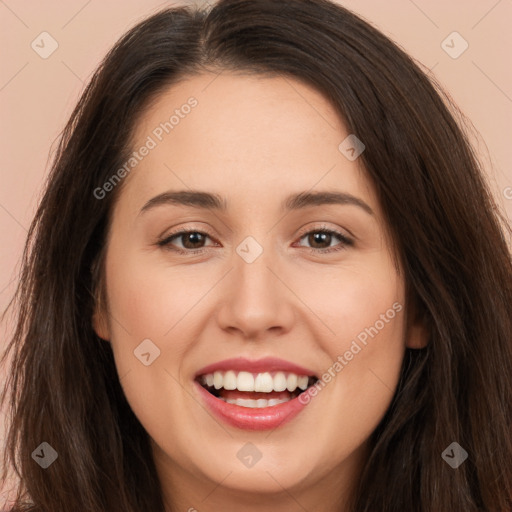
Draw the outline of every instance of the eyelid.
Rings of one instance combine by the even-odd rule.
[[[333,233],[339,236],[344,239],[348,244],[349,240],[352,244],[354,242],[355,238],[349,231],[345,229],[346,234],[339,228],[330,227],[324,223],[319,226],[317,225],[313,226],[309,225],[306,227],[300,229],[298,237],[300,238],[312,232],[326,232]]]
[[[164,236],[159,238],[156,244],[165,248],[169,248],[169,250],[174,250],[175,252],[179,252],[191,254],[206,250],[207,247],[196,249],[184,249],[178,248],[174,249],[170,249],[170,243],[169,243],[172,238],[178,238],[182,235],[185,235],[189,233],[198,233],[206,235],[211,239],[216,242],[215,236],[206,228],[185,227],[187,228],[179,228],[168,233]]]
[[[338,252],[346,249],[354,245],[354,238],[343,233],[340,228],[332,228],[323,224],[320,226],[309,226],[301,230],[298,236],[298,242],[307,235],[311,233],[327,233],[336,237],[340,240],[340,243],[334,246],[321,249],[301,246],[308,250],[312,255],[319,255]]]

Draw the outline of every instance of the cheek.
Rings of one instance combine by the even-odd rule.
[[[403,316],[404,286],[391,263],[380,255],[362,265],[345,265],[327,272],[323,269],[299,273],[296,290],[303,290],[301,295],[324,325],[323,335],[318,337],[318,341],[322,343],[325,351],[334,357],[350,348],[351,341],[359,337],[362,342],[371,337],[369,331],[375,335],[375,327],[379,334],[378,338],[400,339]]]
[[[192,294],[178,269],[164,269],[144,263],[144,257],[127,251],[121,256],[112,250],[112,258],[107,259],[106,275],[110,313],[109,323],[111,334],[111,342],[117,370],[123,390],[131,408],[150,436],[158,439],[165,432],[178,428],[184,406],[182,402],[183,388],[179,381],[179,367],[184,355],[191,348],[190,340],[197,339],[192,332],[186,333],[184,329],[190,324],[187,315],[207,289],[207,284],[203,285],[204,290],[198,289],[196,282]],[[173,416],[171,427],[169,420]]]
[[[139,343],[146,338],[152,339],[157,343],[181,328],[187,322],[181,323],[192,310],[198,309],[200,299],[205,295],[211,283],[197,280],[192,272],[183,272],[177,267],[164,268],[160,265],[148,265],[143,254],[139,255],[134,254],[125,256],[119,265],[113,260],[107,264],[107,283],[109,304],[111,309],[111,328],[123,339],[129,338]],[[181,337],[173,338],[173,348],[179,351]]]
[[[344,268],[342,272],[334,273],[322,281],[323,287],[310,287],[308,302],[329,329],[324,329],[324,335],[316,338],[327,356],[323,374],[318,385],[318,396],[322,395],[322,400],[329,402],[327,409],[333,417],[332,425],[344,425],[361,441],[371,434],[385,413],[391,401],[397,385],[405,349],[404,336],[405,316],[403,283],[390,261],[379,264],[369,265],[363,270],[356,268]],[[337,432],[331,432],[335,437]]]
[[[405,350],[405,345],[403,339],[403,307],[399,313],[395,313],[400,303],[394,302],[396,309],[392,307],[386,310],[384,314],[377,316],[360,329],[357,335],[344,340],[336,357],[341,366],[336,366],[341,377],[337,383],[343,387],[343,392],[348,400],[356,404],[360,399],[364,399],[364,403],[370,410],[373,403],[391,399],[396,387]]]

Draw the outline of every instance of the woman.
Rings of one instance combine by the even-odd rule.
[[[512,267],[502,224],[467,139],[430,81],[396,45],[348,10],[323,0],[222,0],[209,10],[165,9],[132,28],[112,49],[89,84],[65,129],[43,199],[30,230],[17,299],[18,325],[9,347],[14,363],[5,391],[12,390],[8,457],[22,479],[14,510],[61,511],[266,511],[511,511]]]

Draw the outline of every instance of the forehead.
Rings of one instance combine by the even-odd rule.
[[[349,134],[335,109],[319,91],[290,77],[276,76],[247,75],[225,71],[219,74],[206,73],[189,77],[171,86],[156,97],[139,118],[134,131],[132,150],[138,153],[144,146],[151,147],[128,175],[129,195],[146,197],[163,189],[205,189],[228,197],[260,202],[262,198],[281,197],[294,192],[316,188],[346,190],[364,197],[375,204],[372,188],[358,160],[349,161],[340,150],[339,145]]]

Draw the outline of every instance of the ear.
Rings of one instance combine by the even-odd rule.
[[[92,325],[97,336],[106,341],[110,341],[110,326],[109,328],[107,305],[104,279],[103,275],[100,271],[100,267],[101,257],[93,265],[92,270],[93,280],[96,284],[94,292],[94,309],[92,317]]]
[[[428,344],[429,336],[429,332],[426,326],[424,315],[420,315],[418,309],[415,305],[411,304],[410,310],[407,316],[406,345],[407,348],[414,349],[420,349],[425,348]]]
[[[93,314],[92,321],[93,328],[98,337],[106,341],[110,341],[110,331],[107,319],[105,308],[100,308],[100,305],[97,303]]]

